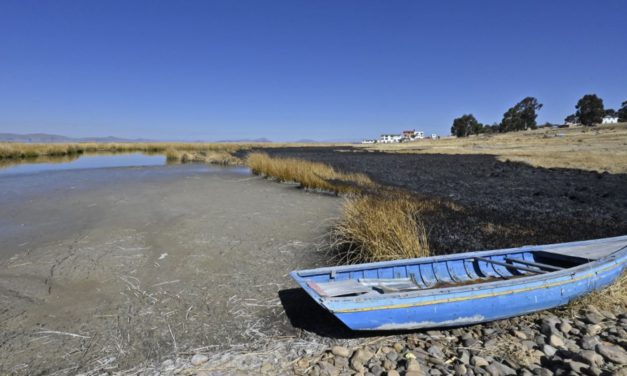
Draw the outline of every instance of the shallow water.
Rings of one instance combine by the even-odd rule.
[[[78,156],[54,157],[29,159],[18,162],[8,162],[0,163],[0,176],[7,175],[36,173],[41,172],[59,170],[88,169],[114,167],[151,166],[166,165],[166,156],[154,154],[150,155],[139,153],[124,153],[122,154],[90,154]]]
[[[298,335],[282,306],[285,297],[278,292],[295,286],[289,275],[290,270],[320,267],[326,262],[317,248],[332,220],[338,216],[341,202],[337,197],[304,192],[291,185],[277,184],[251,175],[247,168],[228,168],[193,163],[189,164],[134,167],[93,168],[14,174],[0,177],[0,319],[0,374],[74,374],[102,368],[102,359],[109,359],[121,370],[152,362],[159,362],[173,354],[202,348],[208,351],[249,349],[253,352],[265,348],[266,341]],[[60,335],[42,336],[42,331],[77,334],[88,338]],[[292,307],[302,305],[292,297]]]

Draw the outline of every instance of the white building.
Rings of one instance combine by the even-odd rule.
[[[361,142],[363,144],[373,144],[377,142],[378,141],[370,139],[366,139]]]
[[[403,133],[402,137],[403,141],[414,141],[418,139],[424,139],[425,137],[424,132],[420,131],[412,130],[404,130]]]
[[[436,133],[432,133],[434,134],[431,134],[431,138],[432,140],[436,140],[438,139],[438,135]]]
[[[614,124],[618,123],[618,118],[619,117],[615,116],[605,115],[602,120],[602,124]]]
[[[397,143],[401,141],[402,137],[401,135],[397,134],[382,134],[378,142],[383,143]]]

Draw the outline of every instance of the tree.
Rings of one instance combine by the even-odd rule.
[[[565,123],[568,124],[577,124],[579,123],[579,119],[578,118],[575,114],[570,114],[572,115],[568,115],[564,120]]]
[[[604,110],[604,116],[614,117],[618,116],[616,111],[613,109],[609,108]]]
[[[482,126],[476,119],[472,114],[467,114],[453,120],[453,124],[451,128],[451,134],[452,134],[458,137],[465,137],[471,134],[477,134],[481,132]]]
[[[592,126],[601,123],[604,115],[604,109],[603,100],[595,94],[587,94],[582,97],[578,102],[576,106],[576,115],[581,123],[582,124],[588,126]]]
[[[617,113],[620,122],[627,122],[627,101],[623,101],[622,104],[621,108],[617,111]]]
[[[517,131],[537,128],[536,117],[537,119],[537,111],[541,109],[543,105],[539,103],[537,99],[533,97],[526,97],[521,101],[507,111],[503,116],[500,128],[502,132]]]

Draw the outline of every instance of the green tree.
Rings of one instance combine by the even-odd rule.
[[[622,104],[621,108],[617,111],[617,113],[620,122],[627,122],[627,101],[623,101]]]
[[[533,97],[527,97],[511,108],[503,115],[503,119],[500,126],[501,131],[504,132],[517,131],[537,128],[536,117],[537,119],[537,111],[541,109],[543,105],[539,103],[537,99]]]
[[[465,137],[471,134],[477,134],[481,132],[482,126],[476,119],[472,114],[467,114],[453,120],[453,124],[451,128],[451,134],[460,137]]]
[[[575,114],[570,114],[572,115],[568,115],[564,120],[564,121],[566,124],[570,123],[575,124],[579,123],[579,119],[578,118]]]
[[[575,114],[583,125],[590,126],[601,123],[602,119],[604,115],[604,109],[603,100],[595,94],[587,94],[582,97],[578,102],[576,106],[577,110]]]
[[[609,108],[604,110],[604,116],[608,116],[613,117],[618,116],[616,111],[613,109]]]

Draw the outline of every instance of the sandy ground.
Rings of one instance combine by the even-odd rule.
[[[338,217],[341,200],[335,197],[304,192],[291,186],[273,183],[241,172],[196,165],[138,168],[120,168],[74,171],[59,171],[0,178],[0,360],[0,374],[72,374],[97,367],[116,369],[130,368],[144,362],[159,362],[174,352],[181,354],[252,346],[256,341],[293,334],[294,329],[285,315],[278,292],[294,286],[288,275],[291,270],[324,264],[324,256],[315,251],[333,217]]]

